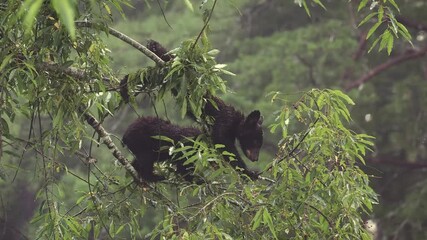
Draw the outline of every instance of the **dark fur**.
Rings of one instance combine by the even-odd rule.
[[[232,166],[242,168],[244,173],[252,178],[256,178],[257,174],[249,170],[239,154],[235,144],[236,139],[238,139],[243,153],[252,161],[257,161],[259,156],[259,151],[263,143],[262,118],[258,110],[253,111],[246,117],[240,112],[233,107],[225,104],[222,100],[216,97],[208,97],[203,112],[204,117],[213,117],[212,132],[212,139],[215,144],[221,144],[225,145],[225,151],[235,154],[235,160],[228,159]]]
[[[155,117],[142,117],[133,122],[127,129],[123,137],[123,142],[132,152],[136,157],[132,164],[135,169],[139,174],[141,178],[147,181],[158,181],[164,179],[163,177],[153,174],[153,166],[155,162],[167,161],[171,158],[168,153],[168,150],[163,148],[171,146],[171,143],[154,138],[151,136],[165,136],[172,139],[176,142],[185,140],[184,137],[195,137],[201,134],[200,129],[189,127],[182,127],[172,124],[168,121],[163,120]],[[178,160],[173,162],[177,168],[177,172],[181,175],[188,181],[192,181],[193,177],[191,174],[191,166],[183,166],[184,160]]]
[[[167,49],[164,48],[161,44],[154,40],[148,40],[146,47],[164,61],[167,62],[173,59],[175,57],[174,56],[168,53]],[[128,81],[129,75],[125,75],[120,82],[119,88],[119,92],[122,98],[125,103],[129,102],[130,95],[129,97]]]
[[[244,173],[248,174],[253,179],[257,177],[257,174],[249,170],[239,154],[235,145],[236,138],[240,141],[241,148],[246,156],[252,161],[257,161],[259,156],[259,151],[263,142],[262,118],[258,110],[253,111],[246,117],[240,112],[233,107],[226,104],[219,98],[211,96],[207,96],[207,101],[203,110],[204,118],[211,117],[214,119],[212,126],[212,139],[215,144],[221,144],[225,145],[225,151],[235,154],[235,161],[230,161],[229,157],[227,157],[232,166],[242,168]],[[146,47],[165,61],[173,60],[173,56],[169,55],[167,59],[163,59],[163,57],[168,51],[159,43],[153,40]],[[189,116],[195,120],[197,119],[190,113]]]
[[[240,155],[235,145],[236,139],[238,139],[242,150],[247,157],[252,161],[257,161],[259,156],[259,151],[263,143],[262,118],[258,110],[253,111],[246,117],[240,112],[233,107],[226,104],[219,98],[211,96],[207,96],[207,101],[204,107],[203,112],[204,118],[213,118],[212,131],[212,140],[214,144],[223,144],[225,151],[235,154],[235,160],[230,159],[230,157],[225,157],[233,167],[237,167],[243,169],[243,172],[254,179],[257,178],[257,174],[249,170]],[[149,49],[165,61],[170,61],[174,57],[165,53],[169,52],[159,43],[153,40],[150,40],[146,47]],[[190,116],[194,119],[196,117]]]
[[[148,40],[146,47],[164,61],[167,62],[173,59],[174,58],[170,53],[169,55],[167,49],[162,46],[161,44],[154,40]]]

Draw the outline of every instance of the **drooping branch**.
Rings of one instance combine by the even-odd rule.
[[[166,63],[154,53],[144,46],[133,39],[122,33],[110,27],[108,27],[108,33],[127,43],[135,48],[151,59],[159,65],[163,65]],[[85,27],[90,28],[95,27],[93,26],[95,25],[90,22],[82,21],[76,21],[76,26],[81,27]]]
[[[138,173],[136,171],[130,163],[129,160],[127,160],[116,146],[110,137],[109,134],[97,120],[91,114],[86,112],[84,115],[85,119],[90,126],[95,130],[101,139],[102,143],[104,143],[112,153],[113,155],[124,167],[138,183],[141,183]]]
[[[217,0],[214,0],[213,6],[212,7],[209,13],[209,15],[203,27],[199,33],[192,47],[193,50],[196,45],[201,36],[209,23],[209,22],[211,18],[217,2]]]
[[[348,84],[345,88],[346,92],[354,88],[356,88],[373,78],[373,77],[394,66],[404,62],[408,60],[410,60],[422,57],[426,55],[427,53],[427,47],[424,48],[420,50],[411,50],[399,56],[392,58],[386,62],[375,67],[369,71],[369,72],[358,79]]]

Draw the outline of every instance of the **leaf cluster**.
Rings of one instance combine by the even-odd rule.
[[[376,19],[376,22],[369,30],[366,38],[368,39],[376,32],[378,28],[382,26],[384,30],[374,41],[371,47],[368,52],[369,52],[380,42],[379,51],[387,49],[389,56],[391,52],[393,47],[394,39],[401,36],[407,41],[412,44],[411,39],[411,35],[405,26],[397,21],[394,11],[401,12],[394,0],[384,0],[382,1],[372,1],[372,2],[369,8],[371,11],[375,9],[377,10],[369,14],[359,23],[359,27],[371,21]],[[359,11],[367,8],[368,0],[364,0],[359,3],[358,10]]]
[[[196,44],[191,40],[182,42],[181,46],[171,51],[176,57],[164,66],[147,67],[139,70],[134,74],[130,74],[128,80],[130,89],[135,88],[137,93],[143,92],[147,93],[155,99],[162,99],[167,94],[172,93],[176,100],[177,104],[180,108],[181,116],[184,117],[187,113],[187,111],[197,118],[201,115],[201,109],[204,103],[204,97],[208,94],[215,95],[218,90],[225,92],[226,88],[225,82],[220,75],[224,74],[233,75],[232,73],[224,69],[226,64],[219,64],[214,60],[219,51],[215,49],[210,49],[209,43],[205,37],[202,44]]]
[[[389,55],[392,50],[395,38],[403,37],[407,41],[412,44],[411,39],[411,35],[405,26],[397,21],[395,11],[400,12],[400,9],[394,0],[361,0],[358,5],[358,12],[366,9],[371,12],[357,25],[359,27],[367,23],[373,23],[368,32],[367,39],[371,37],[381,26],[383,31],[374,41],[369,51],[369,52],[380,42],[379,51],[386,49]],[[321,7],[326,10],[325,5],[319,0],[314,0],[310,1],[304,0],[299,0],[295,2],[303,7],[308,15],[310,16],[310,11],[308,2]]]

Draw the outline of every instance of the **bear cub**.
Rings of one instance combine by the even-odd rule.
[[[236,139],[239,141],[243,153],[252,161],[257,161],[259,156],[259,152],[263,142],[263,133],[262,126],[263,118],[258,110],[253,111],[246,117],[242,113],[231,106],[226,104],[220,99],[216,97],[207,95],[205,105],[202,111],[202,119],[212,119],[211,126],[211,136],[213,144],[220,144],[224,145],[224,150],[235,156],[224,156],[225,160],[229,162],[235,168],[240,168],[243,173],[254,179],[258,178],[258,174],[248,169],[245,163],[241,157],[235,145]],[[187,137],[194,138],[202,133],[199,129],[190,127],[184,128],[158,118],[152,117],[147,117],[138,119],[129,126],[123,137],[124,144],[133,152],[136,157],[132,164],[142,178],[148,181],[157,181],[163,178],[153,174],[153,166],[154,162],[165,161],[171,158],[166,151],[160,151],[163,146],[170,146],[170,143],[150,137],[160,135],[168,137],[176,141],[180,141]],[[168,51],[159,43],[151,39],[146,47],[162,59],[167,62],[173,59],[173,56],[168,54]],[[191,174],[191,165],[187,168],[183,164],[184,160],[175,162],[178,173],[184,176],[187,181],[192,181],[193,177]],[[197,120],[192,114],[189,114],[192,119]]]
[[[211,125],[211,136],[214,144],[224,144],[224,150],[234,154],[234,157],[228,155],[226,158],[234,168],[238,167],[243,170],[243,173],[254,179],[258,177],[257,173],[249,170],[240,155],[235,145],[236,138],[239,142],[243,152],[249,160],[254,161],[258,160],[260,148],[262,147],[263,141],[263,131],[262,126],[263,118],[259,110],[254,110],[246,117],[239,111],[238,111],[233,107],[224,103],[221,99],[213,96],[206,96],[207,101],[203,109],[202,114],[202,119],[212,118],[213,121]]]
[[[213,117],[213,122],[211,133],[211,137],[214,144],[220,144],[224,145],[224,150],[235,155],[233,156],[225,155],[224,158],[235,168],[240,168],[244,174],[248,175],[251,179],[256,179],[258,174],[248,169],[240,155],[235,145],[236,138],[238,139],[243,153],[252,161],[258,161],[259,151],[263,143],[262,118],[258,110],[253,111],[245,118],[243,114],[231,107],[218,98],[214,97],[210,100],[215,104],[209,101],[204,105],[203,114],[207,117]],[[133,122],[127,129],[123,137],[123,142],[137,158],[131,163],[142,179],[150,182],[154,182],[165,179],[153,173],[153,167],[155,162],[169,161],[170,159],[167,148],[173,145],[169,142],[152,137],[154,136],[164,136],[174,140],[174,142],[182,141],[186,138],[194,138],[202,134],[201,130],[191,127],[182,127],[156,117],[142,117]],[[174,162],[176,166],[178,174],[182,175],[186,181],[193,182],[192,170],[193,168],[191,164],[184,166],[185,159],[181,159]]]
[[[168,121],[155,117],[141,117],[134,121],[127,129],[123,137],[123,142],[130,150],[134,154],[136,158],[132,163],[133,166],[143,180],[151,182],[159,181],[164,179],[164,177],[153,174],[153,167],[155,162],[160,162],[169,160],[171,157],[168,153],[168,147],[172,147],[172,143],[157,138],[153,138],[153,136],[164,136],[169,138],[176,142],[185,140],[185,137],[194,138],[202,133],[199,129],[191,127],[181,127],[173,124]],[[174,162],[178,173],[183,176],[185,180],[191,182],[193,178],[191,170],[191,165],[184,166],[185,158]]]

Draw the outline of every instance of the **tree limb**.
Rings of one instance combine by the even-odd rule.
[[[108,33],[127,43],[135,48],[151,59],[159,65],[161,65],[161,66],[165,64],[165,62],[155,54],[143,45],[139,43],[133,39],[122,33],[110,27],[108,27]],[[82,21],[77,21],[75,22],[76,26],[81,27],[93,28],[94,24],[90,22]]]
[[[99,136],[102,140],[102,143],[104,143],[112,153],[115,158],[119,160],[119,161],[124,167],[138,183],[142,183],[137,172],[130,163],[129,160],[127,160],[116,146],[110,137],[109,134],[95,118],[94,116],[87,112],[84,112],[84,117],[88,124],[97,132]]]
[[[399,56],[392,58],[384,63],[377,66],[370,70],[369,72],[358,79],[348,84],[345,88],[346,92],[354,88],[356,88],[373,78],[375,76],[392,67],[408,60],[410,60],[422,57],[426,55],[427,53],[427,47],[424,48],[420,50],[411,50]]]

